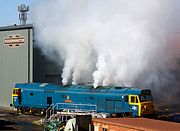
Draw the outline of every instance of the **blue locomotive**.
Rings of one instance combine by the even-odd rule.
[[[96,105],[96,113],[107,113],[113,115],[128,114],[134,117],[140,116],[149,115],[154,113],[154,109],[152,97],[151,90],[147,89],[145,90],[127,87],[118,87],[114,86],[100,87],[94,89],[93,86],[87,85],[73,85],[65,86],[48,83],[20,83],[15,85],[12,92],[12,105],[19,111],[23,112],[27,111],[31,112],[34,111],[39,112],[43,112],[47,110],[50,105],[58,103],[75,104],[87,104]]]

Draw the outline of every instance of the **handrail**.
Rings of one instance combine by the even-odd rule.
[[[46,122],[51,115],[51,110],[54,105],[53,104],[47,108],[46,113],[45,120]]]
[[[73,112],[96,112],[97,110],[97,106],[93,104],[83,104],[79,103],[81,104],[69,103],[55,103],[57,104],[52,104],[46,111],[46,116],[45,118],[47,122],[49,118],[54,114],[55,114],[55,111],[61,110],[59,111],[64,111],[68,110],[69,112],[69,110]]]

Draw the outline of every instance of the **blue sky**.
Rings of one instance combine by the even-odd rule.
[[[18,14],[17,7],[20,4],[25,4],[30,6],[30,10],[31,10],[31,8],[35,3],[35,2],[39,0],[0,0],[0,27],[3,26],[11,25],[15,24],[19,24]],[[31,23],[30,17],[28,17],[28,22],[26,23]],[[30,13],[32,12],[28,12]]]
[[[43,2],[46,0],[42,1],[44,0],[0,0],[0,27],[3,26],[11,25],[15,24],[19,24],[18,14],[17,7],[20,4],[25,4],[30,6],[30,10],[29,12],[28,19],[27,23],[32,23],[31,19],[30,18],[31,11],[33,7],[38,3],[36,2],[43,1]],[[175,18],[177,23],[175,24],[178,25],[178,26],[180,30],[180,17],[179,13],[180,9],[180,0],[174,0],[172,1],[176,2],[176,10],[177,10],[175,14],[176,14],[176,18]]]

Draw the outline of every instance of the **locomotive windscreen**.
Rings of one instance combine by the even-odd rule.
[[[151,90],[147,89],[149,90],[143,90],[141,91],[141,95],[139,95],[140,100],[141,102],[152,101],[153,99],[151,94]]]

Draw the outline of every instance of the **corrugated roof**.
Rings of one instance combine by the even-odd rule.
[[[156,120],[143,118],[94,118],[96,119],[92,119],[92,121],[98,123],[102,123],[108,125],[120,126],[133,129],[142,130],[158,130],[162,131],[164,130],[175,131],[180,129],[180,124],[178,123],[169,122],[165,121]]]

